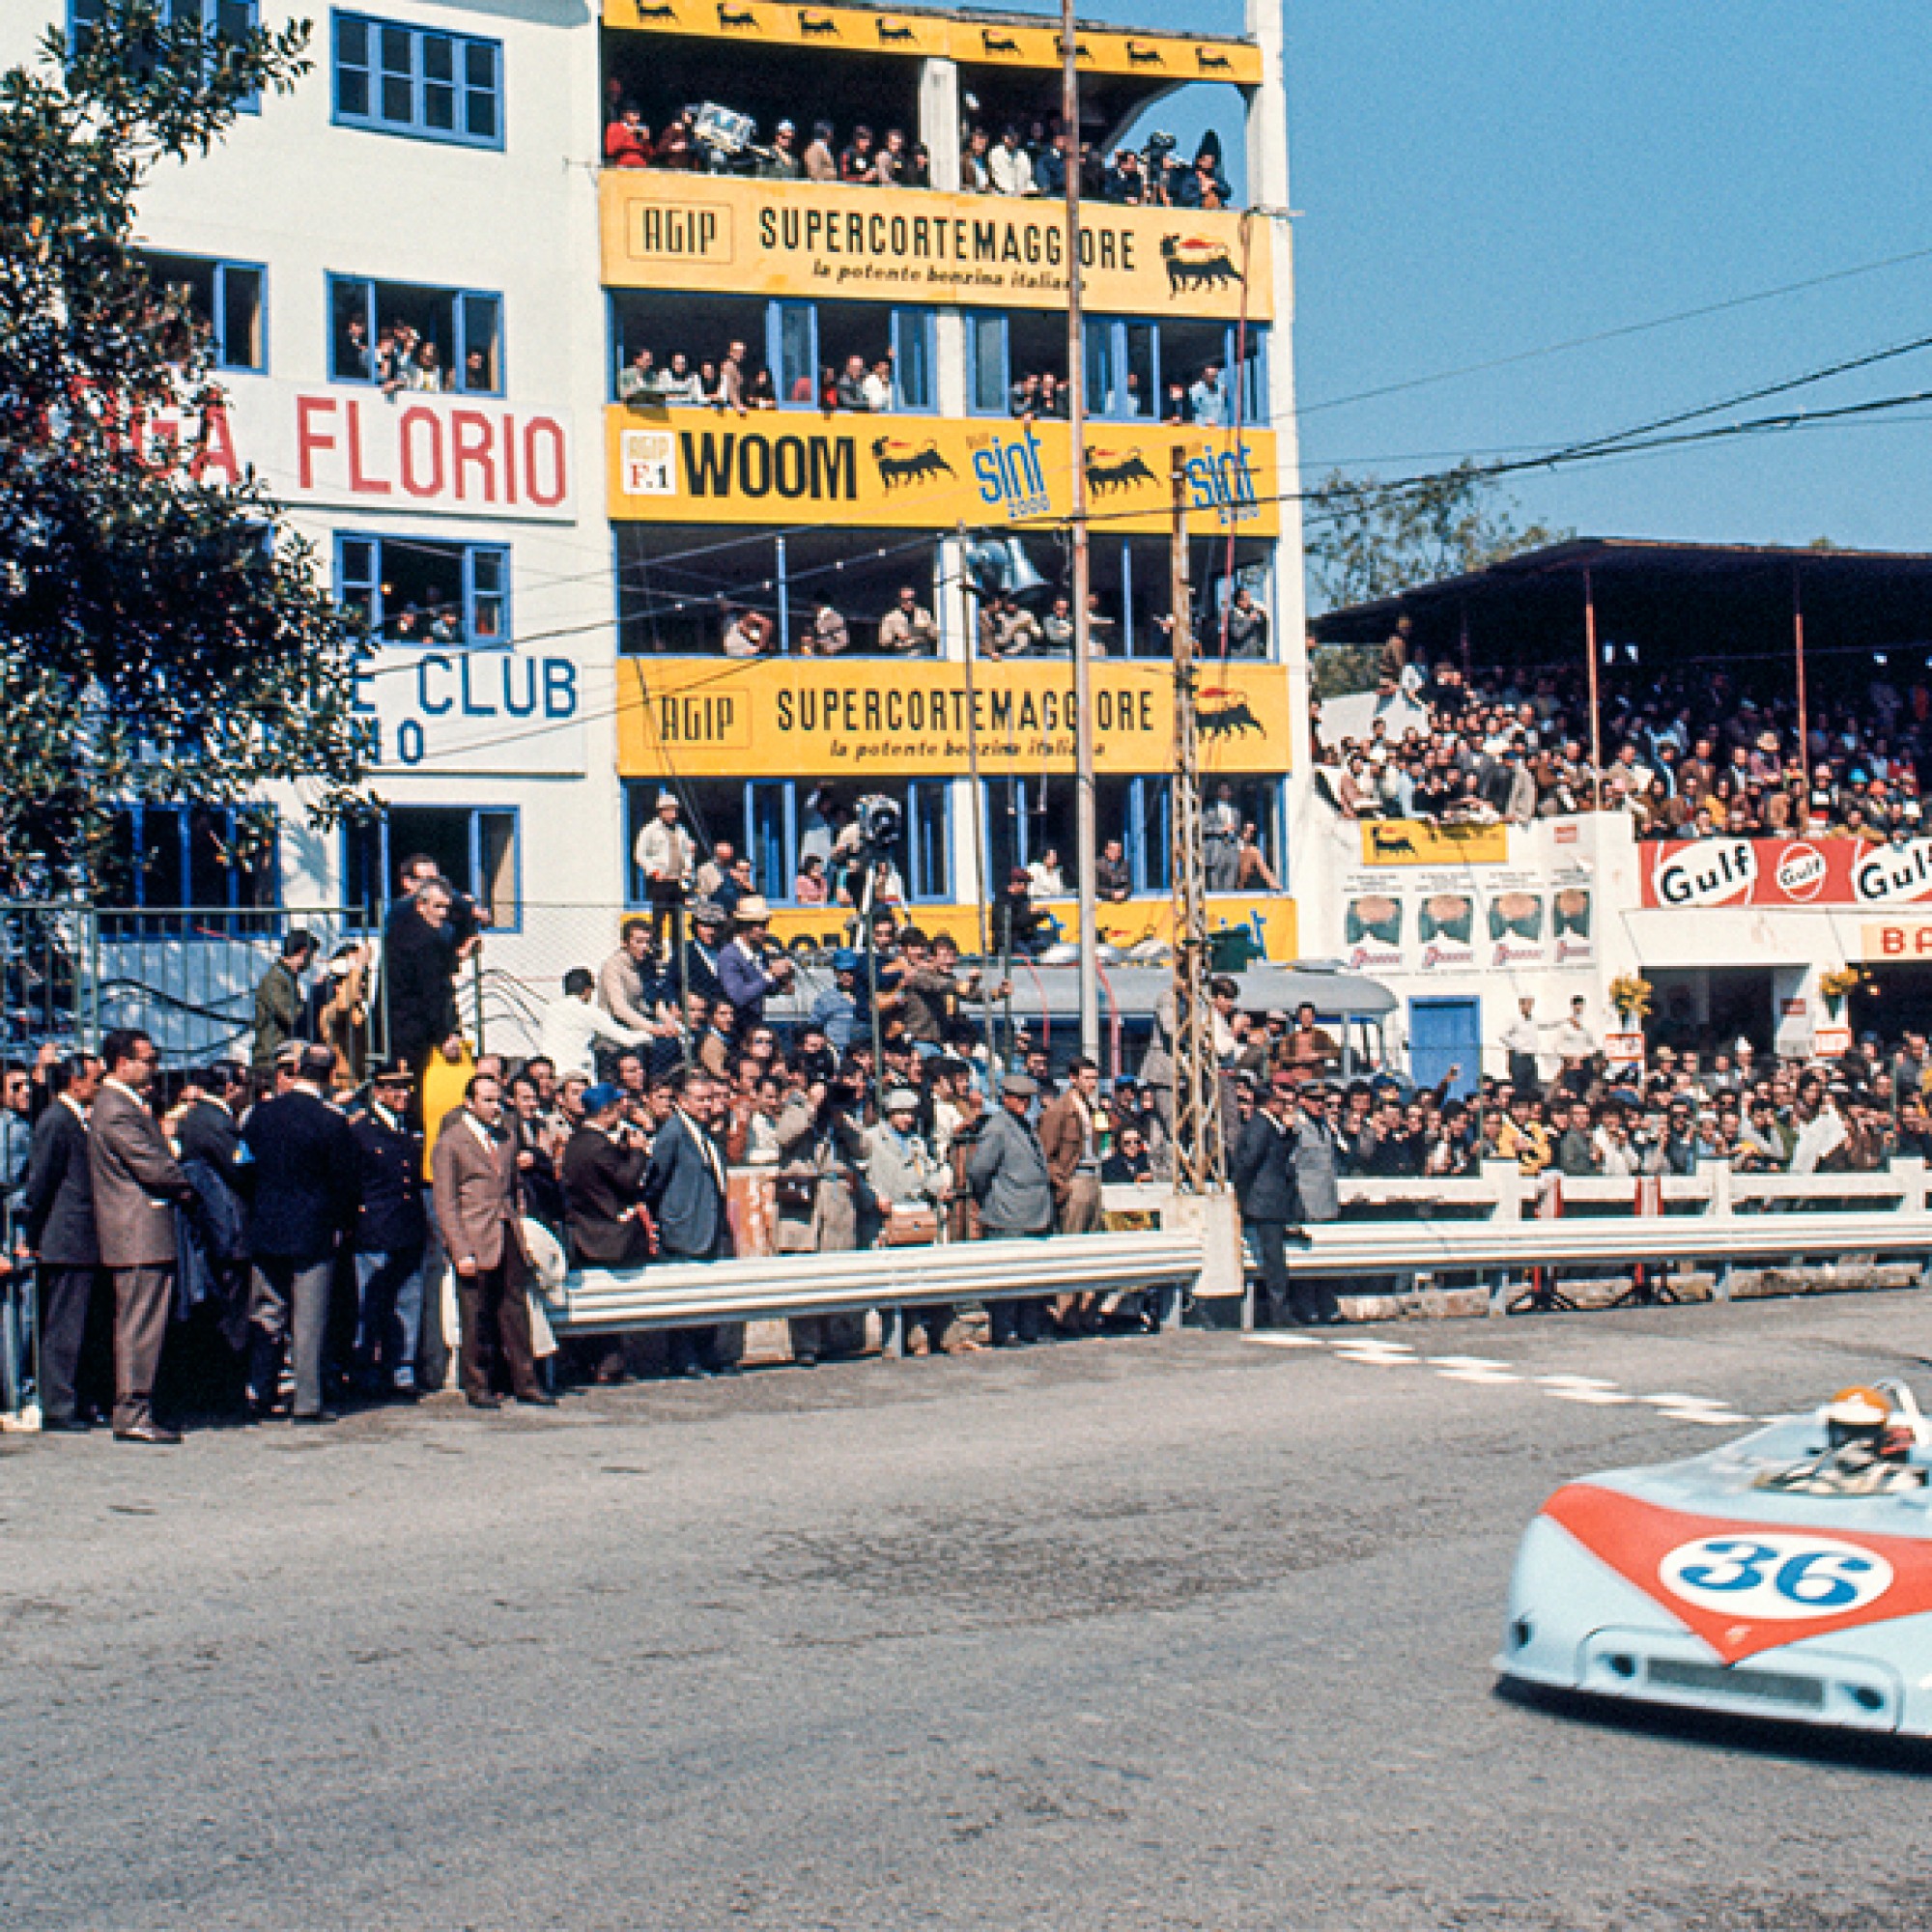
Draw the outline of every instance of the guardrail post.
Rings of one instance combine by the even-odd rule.
[[[1733,1172],[1729,1159],[1699,1159],[1698,1177],[1707,1190],[1706,1215],[1711,1219],[1727,1223],[1733,1219],[1735,1212],[1732,1185]],[[1726,1255],[1719,1261],[1714,1284],[1714,1298],[1721,1301],[1731,1299],[1733,1264]]]
[[[1927,1165],[1922,1157],[1892,1156],[1889,1164],[1889,1174],[1899,1185],[1900,1197],[1898,1212],[1922,1216],[1927,1210]]]
[[[1242,1298],[1244,1328],[1249,1324],[1246,1307],[1247,1285],[1242,1234],[1236,1201],[1231,1189],[1221,1188],[1199,1195],[1174,1194],[1169,1212],[1170,1225],[1197,1236],[1201,1244],[1201,1267],[1192,1292],[1197,1299]],[[1178,1325],[1182,1297],[1175,1296],[1169,1325]]]
[[[1492,1219],[1497,1222],[1517,1223],[1522,1221],[1526,1187],[1525,1179],[1516,1161],[1485,1160],[1480,1163],[1481,1178],[1495,1203]],[[1501,1264],[1493,1272],[1491,1287],[1490,1314],[1507,1315],[1512,1292],[1510,1271],[1507,1264]]]

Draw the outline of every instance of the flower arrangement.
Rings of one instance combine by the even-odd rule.
[[[1819,989],[1829,1013],[1835,1019],[1841,1010],[1844,1000],[1862,983],[1862,976],[1859,968],[1846,966],[1830,970],[1820,976]]]
[[[1653,988],[1650,982],[1638,974],[1625,974],[1614,979],[1608,988],[1608,1000],[1627,1025],[1641,1021],[1651,1010]]]

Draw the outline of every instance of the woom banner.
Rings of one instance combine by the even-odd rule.
[[[867,527],[970,528],[1049,523],[1067,515],[1070,502],[1068,428],[1065,423],[771,411],[732,413],[701,409],[616,406],[607,415],[611,515],[620,521],[753,524],[801,522]],[[1171,451],[1181,450],[1194,531],[1236,526],[1244,533],[1271,537],[1279,532],[1273,434],[1208,431],[1151,423],[1089,424],[1084,460],[1090,504],[1107,532],[1161,533],[1169,526]]]

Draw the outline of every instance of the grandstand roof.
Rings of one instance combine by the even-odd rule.
[[[1418,650],[1433,655],[1468,643],[1488,657],[1526,663],[1573,656],[1582,640],[1586,574],[1600,639],[1634,639],[1665,649],[1680,645],[1749,659],[1791,644],[1795,606],[1803,611],[1807,643],[1841,650],[1932,643],[1932,554],[1858,551],[1833,548],[1683,543],[1633,538],[1577,537],[1521,554],[1471,573],[1411,587],[1394,596],[1333,611],[1312,620],[1311,631],[1323,643],[1380,642],[1404,614],[1412,619]]]

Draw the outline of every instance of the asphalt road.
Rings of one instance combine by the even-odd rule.
[[[1509,1363],[1519,1381],[1208,1335],[1060,1345],[1012,1355],[757,1372],[731,1382],[600,1390],[552,1413],[483,1419],[442,1406],[355,1419],[327,1433],[211,1432],[169,1453],[70,1438],[0,1442],[0,1926],[28,1928],[723,1927],[1681,1927],[1846,1932],[1926,1923],[1928,1760],[1672,1724],[1608,1723],[1498,1697],[1492,1669],[1515,1537],[1547,1492],[1571,1474],[1708,1447],[1723,1433],[1637,1401],[1558,1399],[1535,1376],[1570,1373],[1630,1395],[1677,1390],[1769,1414],[1877,1373],[1928,1374],[1932,1299],[1866,1296],[1384,1329],[1393,1342]]]

